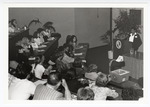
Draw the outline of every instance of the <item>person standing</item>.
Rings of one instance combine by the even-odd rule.
[[[137,53],[138,48],[141,46],[142,42],[139,34],[137,33],[135,28],[132,28],[131,31],[129,39],[130,44],[131,42],[131,47],[130,51],[131,55],[132,53],[136,55]]]

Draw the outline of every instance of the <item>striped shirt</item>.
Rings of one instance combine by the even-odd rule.
[[[41,85],[38,85],[35,91],[33,100],[63,100],[64,99],[63,94],[54,89],[44,85],[40,84]]]

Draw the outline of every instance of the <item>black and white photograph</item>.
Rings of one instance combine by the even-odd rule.
[[[105,5],[97,4],[87,4],[83,5],[83,3],[79,4],[61,4],[57,5],[57,3],[53,4],[48,3],[44,5],[42,4],[32,5],[32,3],[28,4],[12,4],[5,5],[6,14],[5,24],[4,28],[6,28],[4,32],[7,43],[5,47],[7,54],[4,53],[7,58],[7,65],[3,66],[8,68],[4,71],[3,71],[6,77],[2,77],[8,82],[5,85],[6,90],[5,100],[10,101],[53,101],[74,101],[79,102],[88,100],[93,102],[102,101],[107,101],[106,103],[118,101],[130,101],[141,102],[147,98],[147,88],[145,91],[147,74],[144,73],[149,71],[145,69],[145,38],[147,33],[145,32],[147,28],[145,20],[146,19],[145,15],[147,11],[146,3],[136,3],[122,4],[110,5],[104,4]]]

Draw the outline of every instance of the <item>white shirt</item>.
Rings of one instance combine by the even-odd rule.
[[[110,96],[114,98],[118,97],[118,93],[116,92],[115,91],[115,90],[110,89],[106,87],[102,87],[92,86],[91,88],[95,94],[94,99],[95,100],[106,100],[107,96]]]
[[[37,87],[39,84],[43,84],[47,83],[47,79],[42,79],[44,80],[38,80],[35,82],[34,83]]]
[[[38,47],[37,43],[31,43],[31,45],[33,49],[34,50],[38,48]]]
[[[35,74],[36,77],[40,79],[41,79],[43,74],[45,70],[46,69],[42,66],[44,65],[38,64],[37,64],[34,70]],[[33,65],[33,69],[34,67],[36,65]]]
[[[39,45],[42,43],[40,38],[34,38],[34,40],[38,46]]]
[[[9,27],[9,33],[15,32],[15,29],[11,27]]]
[[[30,81],[26,79],[19,79],[15,77],[15,79],[14,77],[10,84],[8,90],[9,88],[9,100],[26,100],[31,96],[29,95],[33,95],[36,88],[36,86]]]
[[[131,32],[129,39],[129,42],[133,42],[134,41],[134,37],[136,34],[137,33],[132,34]]]

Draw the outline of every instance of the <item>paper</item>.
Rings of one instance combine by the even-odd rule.
[[[75,53],[74,55],[76,56],[81,55],[83,55],[83,53]]]
[[[46,45],[42,45],[37,48],[41,48],[48,47]]]
[[[53,37],[51,37],[47,40],[50,41],[56,39]]]
[[[35,60],[35,57],[30,57],[29,60]]]
[[[46,50],[38,50],[38,52],[42,52]]]
[[[123,56],[120,56],[120,54],[116,60],[118,62],[120,62],[124,61]]]

